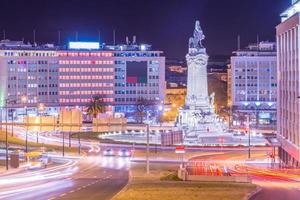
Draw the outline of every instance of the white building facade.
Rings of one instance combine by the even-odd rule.
[[[160,51],[152,51],[149,45],[127,45],[105,46],[94,49],[85,48],[83,44],[78,45],[74,43],[75,48],[67,48],[57,47],[53,45],[34,46],[25,44],[22,42],[0,41],[0,108],[9,107],[11,115],[17,115],[24,111],[17,112],[17,110],[22,109],[26,106],[28,112],[32,114],[36,113],[39,104],[45,104],[45,113],[50,114],[55,114],[59,113],[59,108],[64,107],[85,107],[91,100],[95,96],[100,96],[106,104],[109,111],[126,113],[135,111],[136,104],[138,99],[142,98],[158,102],[163,102],[165,94],[165,58]],[[25,95],[26,101],[22,100]]]
[[[247,119],[248,115],[250,117],[251,129],[259,133],[274,133],[276,129],[276,111],[277,89],[277,74],[276,51],[276,44],[271,42],[262,42],[255,44],[250,44],[247,48],[240,50],[234,52],[234,56],[231,57],[231,78],[232,114],[232,127],[238,128],[242,128],[246,126]]]
[[[278,117],[277,130],[278,138],[281,144],[279,151],[279,156],[283,165],[298,167],[300,166],[300,98],[299,100],[300,93],[300,88],[299,86],[300,82],[299,43],[299,35],[300,31],[299,27],[300,23],[300,2],[295,2],[292,6],[282,13],[282,22],[276,28],[277,33],[278,59],[278,102],[277,113]]]

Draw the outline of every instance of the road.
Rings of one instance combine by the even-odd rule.
[[[268,188],[263,188],[262,191],[257,194],[250,199],[251,200],[299,200],[300,198],[300,191],[296,189],[278,188],[274,188],[266,187]]]
[[[34,171],[28,171],[15,174],[11,174],[0,177],[0,199],[9,200],[29,200],[36,199],[40,200],[67,199],[75,199],[100,200],[110,199],[126,185],[128,181],[128,171],[130,166],[130,162],[127,158],[94,156],[90,156],[79,160],[77,159],[66,159],[65,163],[46,169]]]
[[[206,166],[226,166],[233,173],[238,174],[247,174],[252,178],[252,182],[262,188],[260,192],[251,198],[251,200],[300,200],[300,170],[290,170],[286,169],[270,168],[270,165],[264,165],[261,163],[256,163],[255,160],[259,160],[266,156],[262,152],[256,151],[252,151],[252,161],[246,161],[247,153],[245,152],[225,152],[221,154],[217,155],[211,155],[195,157],[189,161],[194,162],[205,163]]]
[[[131,161],[118,160],[118,158],[107,157],[102,158],[98,156],[96,157],[89,157],[77,163],[79,172],[73,174],[66,178],[60,178],[53,181],[42,182],[38,187],[47,186],[47,190],[41,190],[45,193],[33,193],[22,195],[22,199],[34,199],[39,196],[45,196],[45,199],[76,199],[77,196],[80,199],[109,199],[127,183],[128,177],[128,170],[127,165]],[[268,147],[252,148],[252,156],[253,160],[246,161],[247,157],[247,148],[243,147],[225,148],[217,148],[211,147],[197,148],[189,147],[185,149],[190,152],[205,152],[213,154],[192,159],[195,161],[221,163],[220,165],[226,165],[232,172],[243,174],[248,173],[252,178],[254,183],[262,187],[264,189],[251,200],[269,200],[271,195],[276,200],[282,196],[285,200],[294,200],[299,193],[300,184],[299,183],[300,171],[291,171],[287,172],[276,169],[269,169],[270,165],[266,164],[266,153],[271,149]],[[145,145],[137,145],[101,144],[82,139],[81,146],[89,152],[99,152],[99,148],[124,148],[145,149]],[[41,142],[51,144],[62,145],[62,141],[61,134],[57,134],[49,132],[40,134],[39,138]],[[160,151],[174,152],[174,147],[150,146]],[[21,138],[25,137],[24,131],[20,128],[15,128],[16,134]],[[28,137],[30,141],[36,141],[36,134],[29,132]],[[72,139],[72,146],[77,146],[78,142]],[[37,186],[28,185],[36,191]],[[54,184],[54,187],[49,187],[49,184]],[[233,167],[239,165],[238,170]],[[17,185],[13,190],[19,188]],[[215,155],[214,152],[221,152]],[[85,195],[90,193],[90,197]],[[164,159],[163,163],[168,161]],[[264,160],[261,162],[257,161]]]

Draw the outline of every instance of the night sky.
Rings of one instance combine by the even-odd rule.
[[[229,55],[237,46],[237,35],[241,35],[241,43],[243,47],[250,42],[255,42],[258,34],[261,40],[275,41],[275,27],[280,21],[279,14],[290,5],[290,0],[1,0],[0,5],[1,9],[0,14],[0,30],[6,29],[6,38],[13,40],[18,40],[33,41],[32,30],[36,28],[36,39],[39,43],[50,42],[57,42],[57,31],[61,29],[62,41],[74,40],[76,30],[79,35],[79,40],[98,40],[98,30],[100,30],[102,40],[108,44],[112,43],[112,35],[113,29],[116,29],[116,39],[117,43],[125,43],[125,36],[131,36],[136,35],[139,43],[151,43],[155,49],[163,50],[168,58],[175,58],[182,59],[186,55],[188,39],[192,34],[195,20],[199,19],[206,36],[205,45],[210,55],[225,54]]]

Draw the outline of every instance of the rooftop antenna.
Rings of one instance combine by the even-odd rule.
[[[116,30],[114,28],[113,33],[113,45],[117,44],[116,43]]]
[[[99,44],[101,41],[101,32],[102,31],[98,30],[98,38]]]
[[[4,29],[3,31],[3,40],[7,39],[6,38],[6,33]]]
[[[132,44],[136,44],[136,36],[134,34]]]
[[[237,40],[237,49],[240,50],[241,43],[240,40],[240,35],[238,35]]]
[[[35,47],[36,45],[36,31],[37,30],[33,29],[33,41]]]
[[[75,31],[75,41],[78,41],[78,31]]]
[[[60,45],[61,41],[61,31],[59,29],[58,34],[58,45]]]

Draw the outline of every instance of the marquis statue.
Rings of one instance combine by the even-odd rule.
[[[189,40],[189,48],[197,49],[198,52],[199,50],[204,48],[202,44],[202,40],[206,39],[205,38],[205,34],[204,36],[202,29],[200,25],[200,22],[197,20],[195,23],[195,27],[193,37],[192,36]]]

